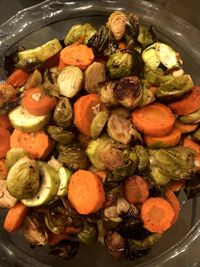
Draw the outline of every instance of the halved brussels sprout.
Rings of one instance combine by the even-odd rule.
[[[105,246],[107,247],[108,251],[112,256],[118,260],[120,260],[124,258],[125,250],[125,240],[120,234],[115,231],[114,232],[110,231],[105,235],[104,243],[105,241]]]
[[[84,83],[84,87],[88,93],[96,93],[99,83],[104,82],[106,79],[105,69],[105,65],[102,63],[98,62],[94,62],[85,70],[84,74],[85,76]]]
[[[81,89],[83,84],[84,76],[84,75],[81,69],[76,66],[67,66],[63,68],[58,76],[57,81],[57,82],[59,89],[59,93],[64,96],[71,98],[75,96]]]
[[[137,145],[136,145],[134,149],[135,149],[136,154],[138,158],[138,162],[139,160],[138,164],[137,169],[138,167],[139,172],[141,172],[145,170],[148,164],[149,157],[147,152],[145,148],[143,146]]]
[[[196,130],[192,135],[192,137],[196,142],[200,143],[200,129]]]
[[[138,106],[142,100],[143,92],[142,87],[140,81],[137,76],[133,76],[129,77],[121,78],[113,90],[117,100],[120,104],[128,108],[132,109]]]
[[[53,126],[49,126],[48,125],[47,130],[52,139],[62,144],[67,145],[72,143],[75,138],[75,134],[73,132],[69,131],[66,130],[61,127],[56,126],[52,125]]]
[[[85,42],[83,43],[87,44],[87,41],[96,33],[96,29],[89,23],[84,23],[86,24],[76,24],[72,26],[65,37],[64,41],[65,45],[68,45],[77,42]]]
[[[127,15],[124,13],[120,11],[115,11],[109,16],[108,20],[107,25],[109,29],[112,33],[117,41],[121,40],[123,37],[125,33],[126,28],[126,24],[128,20]]]
[[[156,86],[160,86],[163,83],[165,83],[173,79],[174,78],[172,74],[165,74],[164,71],[160,68],[153,70],[150,69],[146,67],[144,70],[144,78],[145,80],[143,82],[145,87],[146,86],[148,88],[152,85]]]
[[[42,82],[42,76],[39,70],[36,69],[29,77],[27,81],[24,86],[25,90],[29,89],[30,88],[35,87],[41,84]]]
[[[139,33],[137,38],[138,42],[142,45],[143,48],[145,48],[150,45],[154,42],[154,35],[153,37],[150,31],[150,29],[148,29],[148,28],[144,26],[140,26],[139,29]]]
[[[95,243],[97,239],[98,235],[98,229],[96,225],[91,223],[85,222],[84,223],[83,229],[77,234],[77,236],[81,242],[87,244],[87,245],[91,245]]]
[[[66,128],[71,126],[73,118],[73,110],[71,105],[68,99],[64,97],[62,98],[60,98],[57,105],[56,105],[53,117],[56,124],[61,127]]]
[[[116,81],[107,81],[109,82],[105,82],[99,85],[98,89],[99,95],[100,93],[101,102],[108,106],[114,106],[118,105],[118,102],[115,95],[114,94],[113,90],[116,85]]]
[[[59,170],[62,166],[63,164],[56,159],[55,158],[54,156],[51,156],[50,160],[48,162],[49,165],[53,167],[56,171],[60,171]]]
[[[122,218],[120,218],[118,212],[117,213],[117,208],[116,204],[112,204],[114,205],[111,205],[105,208],[104,211],[104,220],[107,221],[113,222],[116,223],[120,223],[122,220]]]
[[[93,49],[99,53],[103,51],[105,47],[109,40],[109,29],[105,26],[101,26],[97,32],[88,40],[88,46],[92,47]]]
[[[103,110],[101,111],[93,118],[90,129],[90,134],[93,139],[96,139],[101,133],[109,117],[109,111],[107,110]]]
[[[6,180],[4,179],[0,180],[0,208],[6,208],[8,209],[14,207],[18,201],[15,197],[11,196],[7,189],[6,188]]]
[[[14,197],[18,199],[29,198],[35,195],[38,190],[40,184],[39,175],[39,170],[35,160],[30,159],[26,156],[24,156],[24,157],[18,160],[10,169],[7,176],[6,185],[8,192]]]
[[[139,105],[141,107],[149,104],[155,101],[155,97],[154,95],[149,89],[143,88],[143,92],[141,101]]]
[[[46,69],[43,76],[43,81],[42,86],[46,94],[51,95],[58,97],[59,97],[59,88],[57,83],[57,79],[60,72],[60,69],[57,67],[52,67],[54,68]]]
[[[28,156],[28,152],[22,148],[13,148],[9,150],[6,155],[5,162],[6,168],[9,172],[10,169],[17,161],[25,156]]]
[[[58,160],[68,167],[68,168],[72,170],[85,169],[88,167],[89,161],[86,153],[81,148],[73,146],[67,146],[59,153]]]
[[[112,113],[113,115],[117,115],[118,116],[126,119],[130,117],[131,115],[131,111],[128,109],[124,107],[118,107],[114,109],[113,108]]]
[[[196,124],[200,122],[200,109],[198,109],[198,110],[187,115],[183,115],[178,117],[178,119],[182,122],[186,124]]]

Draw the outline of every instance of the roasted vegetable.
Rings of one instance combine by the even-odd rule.
[[[12,109],[16,106],[17,106],[20,100],[20,97],[16,89],[14,89],[11,85],[5,84],[0,84],[0,115],[1,115],[6,113]]]
[[[73,111],[70,103],[68,99],[64,97],[62,99],[61,97],[55,109],[53,118],[56,124],[61,127],[66,128],[71,126],[73,118]]]
[[[148,164],[149,158],[148,154],[146,150],[143,146],[137,145],[135,146],[135,150],[139,163],[138,161],[138,165],[137,167],[139,172],[141,172],[145,170]]]
[[[112,256],[118,260],[120,260],[124,258],[125,245],[125,241],[123,237],[118,233],[114,231],[115,232],[109,231],[106,235],[104,241],[107,248],[109,252]]]
[[[57,80],[60,70],[58,67],[52,67],[54,68],[46,69],[43,76],[43,81],[42,86],[46,94],[54,96],[58,97],[59,95],[59,87],[57,83]]]
[[[106,79],[105,69],[105,65],[103,63],[97,62],[93,62],[85,71],[84,87],[88,93],[96,93],[99,83],[104,82]]]
[[[192,137],[196,142],[200,143],[200,129],[196,130],[192,135]]]
[[[30,89],[30,88],[35,87],[39,85],[41,85],[42,81],[42,76],[39,70],[36,69],[29,77],[27,81],[24,86],[25,90]]]
[[[82,42],[86,44],[87,44],[88,40],[96,33],[96,29],[90,24],[88,23],[84,23],[86,24],[76,24],[72,26],[65,37],[64,41],[65,45],[67,45],[78,42]]]
[[[90,223],[89,223],[85,221],[84,224],[83,228],[77,235],[79,239],[82,243],[84,243],[88,245],[92,245],[93,244],[97,241],[98,233],[97,225]]]
[[[143,91],[142,98],[139,105],[141,107],[149,104],[155,101],[155,97],[154,95],[149,89],[143,88]]]
[[[88,46],[92,47],[93,49],[99,53],[103,50],[108,42],[109,38],[109,31],[107,27],[103,26],[101,26],[97,32],[88,40]]]
[[[129,30],[129,31],[134,38],[137,38],[139,33],[139,17],[136,15],[132,13],[128,13],[130,14],[127,14],[128,19],[127,26]]]
[[[107,25],[110,31],[114,36],[116,41],[118,41],[122,39],[125,33],[126,28],[126,24],[128,19],[126,14],[120,11],[116,11],[112,13],[108,19]]]
[[[150,68],[145,68],[144,73],[144,77],[143,86],[149,88],[151,85],[159,87],[162,83],[170,82],[169,81],[174,79],[174,77],[173,75],[169,73],[170,74],[165,74],[163,70],[160,68],[154,70],[148,69]]]
[[[60,242],[53,247],[52,246],[50,253],[48,254],[56,256],[63,258],[67,260],[71,260],[77,254],[79,247],[79,242],[76,241],[64,240]]]
[[[6,169],[9,170],[17,161],[25,156],[29,156],[28,155],[27,151],[22,148],[13,148],[9,150],[6,155],[5,161]]]
[[[142,45],[143,48],[145,48],[150,45],[154,42],[155,36],[152,36],[151,31],[151,30],[144,26],[140,26],[139,29],[139,33],[137,38],[138,42]]]
[[[104,209],[104,219],[105,221],[110,223],[109,225],[109,227],[107,222],[106,227],[107,228],[112,228],[113,225],[115,229],[115,227],[122,221],[122,219],[119,215],[117,211],[117,207],[116,204],[114,204],[109,206]],[[112,221],[113,224],[111,224]]]
[[[155,183],[159,185],[164,185],[170,181],[171,180],[187,179],[191,179],[195,173],[194,164],[194,151],[188,148],[181,146],[176,146],[178,147],[166,149],[150,150],[149,151],[149,168],[150,174]]]
[[[106,124],[109,117],[109,111],[107,110],[103,110],[101,111],[94,117],[92,121],[90,130],[90,134],[93,139],[95,139],[99,136],[103,129],[105,125]]]
[[[61,127],[56,126],[52,125],[53,126],[49,126],[48,125],[47,130],[52,139],[62,144],[67,145],[72,143],[75,138],[75,134],[73,132],[69,131],[66,130]]]
[[[198,109],[198,110],[187,115],[178,116],[180,117],[178,119],[182,122],[186,124],[196,124],[200,122],[200,109]]]
[[[57,53],[62,49],[62,47],[58,39],[54,39],[38,47],[31,49],[18,52],[18,62],[16,63],[16,67],[19,68],[24,69],[28,71],[31,71],[37,68],[41,65],[48,59],[53,56]]]
[[[35,195],[39,187],[39,171],[36,163],[35,160],[30,159],[26,156],[24,156],[24,157],[18,160],[10,169],[7,177],[6,184],[7,189],[10,194],[14,197],[18,199],[29,198]]]
[[[80,90],[82,88],[84,76],[82,70],[76,66],[67,66],[63,68],[58,76],[57,81],[57,82],[59,89],[59,93],[64,96],[71,98],[75,96]]]
[[[6,188],[6,180],[1,180],[0,178],[0,208],[7,208],[7,209],[11,208],[15,206],[18,200],[15,197],[11,196]]]
[[[128,108],[132,109],[138,106],[140,103],[142,99],[143,93],[142,87],[139,79],[135,76],[130,76],[132,77],[127,77],[120,79],[120,80],[116,85],[113,90],[117,100],[120,104]]]
[[[187,74],[183,75],[178,77],[176,77],[166,82],[161,84],[156,91],[156,93],[155,94],[158,99],[163,100],[173,100],[177,98],[182,96],[187,93],[191,90],[193,86],[193,82],[190,75],[185,75]]]
[[[72,170],[85,169],[87,168],[89,163],[88,158],[85,152],[81,148],[73,146],[67,146],[59,153],[58,160],[68,167],[68,168]]]
[[[65,196],[67,195],[67,191],[70,178],[72,174],[72,172],[68,169],[64,167],[60,167],[58,171],[58,175],[60,180],[60,186],[59,184],[57,195],[60,196]]]
[[[99,85],[98,90],[101,98],[101,102],[108,106],[116,106],[118,103],[116,96],[114,94],[113,89],[114,89],[116,85],[116,81],[108,81],[110,82],[105,82]]]

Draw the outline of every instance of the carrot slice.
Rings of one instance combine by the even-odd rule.
[[[179,179],[181,180],[174,181],[170,183],[169,188],[171,190],[174,192],[178,192],[179,191],[185,187],[185,180],[183,179]]]
[[[197,143],[193,141],[189,138],[185,137],[187,138],[184,138],[183,142],[183,146],[187,147],[192,149],[198,153],[200,153],[200,147]]]
[[[63,62],[66,66],[68,65],[71,65],[76,66],[84,70],[92,63],[94,59],[94,55],[92,49],[83,44],[73,44],[71,45],[70,45],[61,50],[60,55],[60,62],[59,66],[61,66]]]
[[[6,155],[6,154],[10,148],[10,137],[11,135],[9,131],[0,126],[0,159],[4,158]]]
[[[29,208],[25,206],[25,205],[20,202],[18,202],[14,207],[10,208],[5,219],[4,224],[4,229],[10,232],[13,232],[18,231],[24,220],[27,214],[28,214]]]
[[[138,176],[133,176],[126,179],[125,180],[123,186],[124,197],[125,197],[128,202],[135,204],[140,204],[142,203],[148,198],[149,194],[149,190],[147,181],[142,177]]]
[[[177,120],[175,122],[175,127],[179,129],[181,132],[181,134],[189,133],[194,131],[197,127],[199,125],[193,124],[185,124]]]
[[[158,87],[154,86],[152,86],[148,89],[155,95],[156,91],[157,91]]]
[[[11,85],[16,88],[19,87],[23,86],[27,80],[29,76],[29,74],[25,71],[21,69],[17,69],[7,78],[6,83],[10,85]]]
[[[7,175],[7,171],[5,163],[5,161],[6,160],[2,159],[0,161],[0,180],[3,179],[5,179]]]
[[[137,109],[132,112],[132,120],[134,125],[142,132],[147,135],[152,136],[158,137],[167,135],[168,134],[172,131],[174,125],[175,119],[174,115],[168,107],[162,104],[158,103],[154,103]]]
[[[71,176],[68,188],[68,198],[73,207],[75,208],[77,212],[84,215],[96,212],[102,207],[104,202],[105,202],[105,193],[102,181],[101,180],[96,174],[89,171],[83,170],[78,170]]]
[[[141,218],[144,224],[144,227],[151,232],[156,233],[162,233],[164,232],[171,227],[175,214],[175,213],[170,203],[166,200],[160,197],[155,197],[157,198],[150,198],[145,201],[142,205],[141,210]]]
[[[45,115],[51,111],[56,106],[57,102],[57,101],[56,97],[52,97],[44,94],[44,93],[40,87],[34,87],[25,91],[25,94],[22,100],[22,103],[23,105],[31,114],[36,116]]]
[[[0,115],[0,126],[6,129],[10,128],[11,126],[11,124],[7,114],[4,114]]]
[[[18,129],[15,129],[12,134],[10,140],[10,144],[11,148],[17,147],[21,147],[25,149],[32,157],[37,159],[41,158],[45,158],[49,153],[52,148],[52,142],[49,138],[47,134],[46,134],[42,131],[31,133],[24,132]]]
[[[147,135],[144,136],[144,140],[147,146],[147,147],[152,148],[168,147],[172,147],[176,146],[179,142],[181,137],[181,131],[175,127],[172,131],[172,132],[167,135],[160,137],[147,136]]]
[[[74,104],[74,125],[78,128],[81,133],[87,136],[90,136],[90,129],[92,121],[95,116],[95,108],[100,108],[100,99],[99,95],[95,94],[89,94],[79,98]]]
[[[169,105],[169,106],[176,114],[181,115],[187,115],[190,113],[197,111],[200,107],[200,86],[194,86],[192,89],[191,93],[187,96],[183,98],[182,99],[177,101],[170,104]]]
[[[173,224],[177,221],[180,211],[180,204],[177,197],[176,196],[172,190],[168,189],[165,193],[165,198],[171,205],[173,209],[175,214],[174,213],[174,217],[172,223]]]

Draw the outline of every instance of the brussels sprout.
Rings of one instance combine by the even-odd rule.
[[[178,119],[182,122],[186,124],[196,124],[200,122],[200,109],[198,109],[198,110],[187,115],[178,116],[180,117]]]
[[[88,167],[89,161],[87,156],[85,152],[80,148],[72,146],[67,146],[59,153],[58,160],[68,167],[68,168],[72,170],[85,169]]]
[[[196,142],[200,143],[200,129],[196,130],[192,135],[192,137]]]
[[[30,159],[26,156],[24,156],[24,157],[18,160],[10,169],[7,176],[6,185],[8,191],[12,196],[17,198],[18,199],[29,198],[36,194],[40,184],[39,177],[39,171],[35,160]]]
[[[13,86],[5,84],[2,84],[0,87],[0,115],[4,114],[11,110],[12,109],[19,103],[20,99],[19,95],[17,94],[17,90],[13,88]]]
[[[59,243],[52,247],[49,254],[51,255],[60,257],[66,260],[70,260],[74,257],[75,257],[78,251],[79,247],[79,242],[75,241],[67,240],[63,240],[59,242]]]
[[[2,181],[0,178],[0,208],[6,208],[8,209],[14,207],[18,201],[15,197],[11,196],[6,188],[6,180],[2,179]]]
[[[43,81],[42,86],[47,95],[52,95],[58,97],[59,95],[59,88],[57,82],[57,80],[60,70],[58,67],[52,67],[54,68],[46,69],[43,76]]]
[[[84,76],[84,75],[81,69],[76,66],[67,66],[63,68],[58,76],[57,81],[57,82],[59,89],[59,93],[64,96],[71,98],[75,96],[81,89],[83,84]]]
[[[117,200],[117,206],[116,204],[117,212],[119,215],[127,213],[130,209],[130,204],[125,198],[121,197],[120,196]]]
[[[112,146],[113,145],[109,145],[105,147],[100,151],[99,150],[100,156],[101,158],[104,163],[106,168],[110,170],[115,170],[119,168],[124,166],[124,156],[122,152],[118,149]]]
[[[166,82],[161,84],[156,91],[156,96],[158,99],[165,100],[172,100],[182,96],[191,90],[193,86],[193,82],[190,75],[186,75],[185,73],[185,75],[177,77],[174,78]]]
[[[150,45],[154,42],[154,40],[153,36],[152,36],[150,31],[147,27],[143,26],[140,26],[139,29],[139,33],[137,38],[138,42],[142,45],[143,48],[145,48]]]
[[[92,138],[95,139],[99,136],[103,129],[108,119],[109,115],[109,111],[107,110],[103,110],[101,111],[93,118],[90,129],[90,133]]]
[[[111,54],[107,62],[107,67],[109,76],[112,78],[119,78],[127,76],[130,76],[133,72],[133,58],[131,52],[121,51],[119,50],[112,54]]]
[[[26,90],[30,88],[35,87],[41,84],[42,82],[42,76],[39,70],[36,69],[29,77],[27,81],[24,86],[25,91]]]
[[[138,167],[137,165],[139,172],[140,172],[144,171],[146,168],[148,164],[149,157],[147,152],[145,148],[143,146],[137,145],[135,147],[135,151],[138,158]]]
[[[84,23],[86,24],[76,24],[72,26],[65,37],[64,41],[65,45],[68,45],[73,43],[83,41],[86,45],[88,41],[96,32],[96,30],[91,24],[87,23]]]
[[[88,40],[88,46],[92,47],[93,49],[99,53],[103,51],[105,47],[109,40],[109,29],[107,27],[103,26],[101,26],[97,32]]]
[[[126,24],[128,19],[126,14],[120,11],[116,11],[112,13],[108,19],[107,25],[109,29],[112,33],[117,41],[118,41],[122,39],[125,33],[126,28]]]
[[[129,31],[134,38],[137,38],[139,33],[139,17],[136,15],[132,13],[130,13],[127,15],[128,19],[127,25],[129,29]]]
[[[105,82],[99,85],[98,89],[100,96],[102,104],[103,103],[108,106],[114,106],[118,105],[118,102],[115,95],[114,96],[113,90],[116,85],[116,81],[108,81],[110,82]]]
[[[116,114],[112,114],[109,118],[108,120],[107,127],[107,131],[109,136],[116,141],[117,141],[123,144],[127,144],[130,143],[131,139],[131,134],[132,124],[130,120]]]
[[[106,247],[107,247],[108,251],[112,256],[118,260],[120,260],[124,258],[125,244],[125,240],[119,233],[115,232],[109,231],[105,236],[104,242]]]
[[[17,161],[25,156],[29,156],[28,155],[27,151],[22,148],[13,148],[9,150],[6,155],[5,162],[6,168],[9,172],[10,169]]]
[[[128,108],[132,109],[138,106],[142,100],[143,92],[142,87],[140,81],[136,76],[131,76],[133,77],[126,77],[119,80],[121,81],[118,82],[113,90],[118,102],[124,106]]]
[[[62,144],[67,145],[72,143],[75,138],[75,134],[73,132],[65,130],[61,127],[56,126],[52,125],[53,126],[49,126],[48,125],[47,130],[52,139]]]
[[[85,71],[84,87],[88,93],[96,93],[99,83],[104,82],[106,79],[105,69],[105,65],[103,63],[97,62],[93,62]]]
[[[194,163],[194,155],[195,155],[194,151],[188,148],[182,146],[178,146],[176,147],[167,149],[149,150],[149,169],[152,179],[162,185],[167,183],[170,179],[174,180],[185,179],[191,179],[194,174],[195,174]]]
[[[130,117],[131,115],[131,111],[128,109],[124,107],[118,107],[114,109],[113,108],[112,113],[113,115],[117,115],[118,116],[126,119]]]
[[[66,128],[71,126],[73,118],[73,112],[72,107],[68,99],[64,97],[62,98],[61,98],[56,106],[53,117],[56,124],[61,127]]]
[[[139,105],[141,107],[149,104],[155,101],[155,97],[154,95],[149,89],[143,88],[143,92],[141,101]]]
[[[148,88],[152,85],[156,86],[160,86],[163,82],[164,83],[171,81],[174,78],[172,74],[165,74],[161,68],[159,68],[155,70],[149,70],[149,68],[145,68],[144,74],[144,78],[147,85],[148,85],[147,88]],[[145,83],[144,86],[146,86]]]
[[[87,244],[87,245],[91,245],[95,243],[97,239],[98,235],[98,230],[96,225],[91,223],[85,222],[84,221],[84,226],[82,230],[77,234],[78,237],[81,242]]]
[[[57,53],[62,49],[62,47],[58,39],[54,39],[38,47],[32,49],[21,51],[23,52],[18,52],[18,59],[19,59],[16,65],[17,68],[21,68],[27,70],[27,71],[31,71],[37,68],[41,65],[48,59],[55,55]]]
[[[122,221],[122,218],[120,218],[118,213],[117,212],[117,208],[116,204],[114,205],[115,204],[111,205],[105,208],[104,211],[104,220],[106,221],[115,222],[113,223],[118,223]]]

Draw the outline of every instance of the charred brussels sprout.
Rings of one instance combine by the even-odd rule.
[[[43,77],[43,81],[42,85],[44,90],[47,94],[52,95],[58,97],[59,95],[59,88],[57,84],[57,78],[59,74],[59,68],[55,67],[54,68],[48,69],[45,70]]]
[[[127,26],[129,29],[129,31],[134,38],[137,38],[139,33],[139,17],[137,15],[130,13],[127,15],[128,19]]]
[[[149,157],[147,152],[145,148],[143,146],[137,145],[135,147],[136,154],[138,158],[138,168],[139,172],[141,172],[145,170],[148,164]]]
[[[51,248],[51,250],[49,254],[52,255],[60,257],[67,260],[71,260],[74,256],[75,257],[78,251],[79,247],[79,242],[75,241],[65,240],[63,240]]]
[[[192,135],[192,137],[196,142],[200,143],[200,129],[196,130]]]
[[[179,120],[184,123],[187,124],[196,124],[200,122],[200,109],[198,109],[198,110],[187,115],[185,115],[179,116]]]
[[[86,24],[76,24],[72,26],[65,37],[64,41],[65,45],[68,45],[80,41],[84,42],[86,45],[88,41],[96,32],[96,30],[91,24],[87,23],[84,23]]]
[[[55,122],[58,126],[60,126],[64,128],[70,127],[72,123],[73,117],[73,111],[70,103],[68,99],[64,97],[62,99],[61,97],[55,109],[53,117]]]
[[[186,75],[186,74],[179,77],[176,77],[166,82],[161,84],[158,88],[156,92],[156,96],[158,99],[165,100],[173,100],[177,98],[182,96],[191,90],[193,86],[193,82],[190,75]]]
[[[118,260],[122,259],[124,258],[125,246],[125,240],[119,233],[110,231],[105,235],[104,241],[106,248],[107,246],[108,251],[112,256]]]
[[[62,144],[67,145],[72,143],[75,138],[75,134],[73,132],[65,130],[61,127],[55,126],[49,126],[48,125],[47,130],[52,139]]]
[[[85,221],[83,228],[77,235],[79,239],[82,243],[84,243],[88,245],[91,245],[95,243],[97,239],[98,235],[98,230],[97,226],[93,223],[94,224],[86,222]]]
[[[25,90],[30,89],[30,88],[35,87],[41,84],[42,82],[42,75],[39,70],[36,69],[29,77],[27,81],[24,86]]]
[[[12,196],[17,198],[18,199],[29,198],[33,196],[37,191],[39,187],[39,171],[35,160],[30,159],[26,156],[25,156],[20,159],[13,165],[9,171],[6,182],[6,186],[8,191]]]
[[[140,103],[142,99],[143,93],[142,87],[139,79],[135,76],[130,76],[132,77],[127,77],[120,79],[120,80],[116,85],[114,89],[114,93],[116,97],[116,98],[120,104],[128,108],[132,109],[138,106]]]
[[[174,180],[185,179],[190,179],[194,176],[195,172],[194,165],[194,155],[195,155],[194,151],[188,148],[181,146],[176,146],[178,147],[166,149],[150,150],[149,151],[149,168],[150,174],[153,179],[157,184],[162,185],[168,183],[170,179]]]
[[[107,25],[109,29],[112,33],[117,41],[118,41],[122,39],[125,33],[126,28],[126,24],[128,19],[126,14],[120,11],[116,11],[112,13],[108,19]]]
[[[88,167],[89,161],[87,156],[85,152],[81,148],[72,146],[67,146],[59,153],[58,160],[68,167],[68,168],[72,170],[85,169]]]
[[[103,26],[101,26],[97,32],[88,40],[88,46],[92,47],[93,49],[99,53],[103,51],[105,47],[109,40],[109,29],[107,27]]]
[[[115,106],[119,103],[118,102],[115,95],[114,94],[113,90],[116,85],[117,82],[115,81],[109,81],[107,82],[101,83],[98,88],[99,94],[100,94],[101,102],[105,104],[107,106]]]

